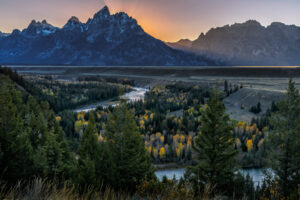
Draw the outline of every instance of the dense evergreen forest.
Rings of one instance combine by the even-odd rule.
[[[24,78],[21,76],[19,76],[8,68],[1,68],[0,71],[1,72],[8,75],[11,79],[17,83],[20,88],[25,90],[33,96],[39,101],[47,101],[55,112],[57,112],[70,109],[74,109],[80,106],[101,101],[107,100],[112,98],[116,98],[126,92],[130,91],[129,85],[125,82],[122,84],[115,80],[111,80],[97,79],[98,80],[90,79],[80,79],[77,81],[59,81],[52,78],[52,76],[32,76],[28,75]]]
[[[267,113],[259,118],[253,119],[251,124],[230,120],[222,101],[223,97],[235,91],[241,86],[234,86],[220,91],[219,86],[212,89],[194,85],[185,86],[180,84],[154,87],[146,94],[144,101],[127,103],[123,102],[118,106],[105,109],[100,107],[91,113],[74,113],[58,106],[60,101],[70,102],[74,98],[69,91],[75,87],[72,82],[64,85],[54,80],[37,80],[33,83],[7,68],[0,68],[0,199],[7,199],[295,199],[299,199],[300,191],[300,161],[299,142],[300,99],[299,92],[291,79],[288,85],[286,98],[277,104],[274,103]],[[107,99],[131,89],[122,83],[103,82],[103,88],[100,87],[98,80],[82,80],[80,94],[94,100]],[[157,179],[153,163],[158,163],[176,162],[188,165],[185,177],[179,180]],[[267,168],[264,182],[260,187],[255,188],[250,176],[245,177],[237,172],[241,166],[263,166]],[[87,91],[90,86],[94,92]],[[51,97],[58,101],[50,101]]]

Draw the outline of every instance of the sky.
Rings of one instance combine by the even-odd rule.
[[[194,40],[199,36],[201,32],[207,32],[210,28],[222,26],[235,23],[241,23],[251,19],[259,21],[262,25],[267,26],[273,21],[277,21],[289,24],[294,24],[300,26],[300,0],[0,0],[0,31],[9,33],[14,29],[22,29],[28,26],[32,19],[40,21],[44,19],[49,23],[55,26],[62,27],[71,16],[77,16],[82,22],[86,22],[88,18],[90,18],[106,4],[112,13],[124,11],[136,19],[146,32],[159,39],[172,42],[186,38]]]

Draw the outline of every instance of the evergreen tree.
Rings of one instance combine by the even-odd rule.
[[[57,121],[55,116],[52,110],[49,110],[48,124],[50,124],[49,129],[54,131],[54,134],[56,139],[55,143],[56,142],[60,150],[62,159],[63,161],[61,166],[63,174],[63,178],[69,179],[73,176],[74,176],[75,165],[76,163],[75,159],[66,140],[65,139],[65,134],[61,127],[59,126],[59,122]]]
[[[271,153],[269,157],[271,162],[272,169],[274,170],[275,176],[279,186],[280,193],[284,199],[299,199],[299,194],[298,189],[300,182],[300,155],[299,151],[300,147],[300,123],[299,125],[300,117],[300,101],[299,90],[295,86],[295,84],[291,78],[288,86],[286,98],[282,101],[278,103],[278,112],[272,115],[271,125],[274,129],[269,136],[267,143]]]
[[[224,82],[224,91],[227,96],[229,96],[229,93],[228,82],[226,79]]]
[[[51,130],[49,134],[44,147],[43,146],[44,156],[46,160],[46,172],[47,178],[53,179],[57,177],[58,178],[60,178],[63,174],[63,166],[62,151],[57,140],[57,135],[55,135],[54,130]]]
[[[232,195],[233,191],[232,185],[234,176],[235,164],[235,156],[237,152],[234,148],[234,139],[232,134],[233,126],[230,124],[229,117],[225,112],[225,106],[220,100],[219,92],[215,89],[207,104],[207,107],[201,117],[201,126],[200,131],[193,144],[193,148],[197,155],[197,164],[194,166],[190,166],[187,171],[187,176],[192,183],[196,194],[204,189],[206,185],[210,185],[212,188],[212,196],[219,194],[223,194]]]
[[[148,177],[153,177],[153,171],[150,159],[145,149],[145,146],[140,135],[135,121],[134,116],[127,108],[124,103],[119,106],[115,108],[113,112],[109,115],[104,138],[105,142],[104,145],[110,155],[106,155],[106,157],[110,157],[112,170],[113,173],[109,175],[112,178],[113,186],[118,189],[126,189],[131,191],[135,190],[137,185],[144,179]]]
[[[78,171],[78,180],[80,185],[85,186],[95,186],[100,184],[99,178],[96,173],[99,164],[100,156],[100,147],[97,136],[97,131],[94,116],[92,112],[89,115],[89,120],[88,125],[83,134],[79,149]]]
[[[66,173],[70,177],[72,165],[74,166],[74,158],[69,150],[68,146],[64,138],[64,133],[56,121],[54,113],[46,106],[40,106],[34,98],[30,96],[27,100],[21,92],[15,89],[15,85],[7,79],[0,77],[1,88],[0,89],[0,139],[1,143],[0,150],[1,154],[0,163],[0,170],[1,178],[9,184],[13,184],[20,180],[25,181],[29,181],[36,177],[49,178],[57,178],[61,179],[66,177]]]
[[[7,182],[8,185],[12,184],[21,179],[25,180],[29,180],[32,176],[32,172],[34,168],[32,147],[28,137],[28,129],[24,126],[24,122],[21,117],[19,112],[22,108],[21,101],[22,103],[21,93],[12,88],[11,85],[2,84],[0,90],[0,131],[1,151],[0,169],[1,179]]]

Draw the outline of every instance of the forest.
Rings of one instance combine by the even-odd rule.
[[[299,91],[292,79],[287,85],[285,99],[272,105],[267,112],[249,123],[230,119],[223,102],[224,97],[230,95],[244,86],[242,85],[232,85],[226,81],[223,86],[208,87],[192,84],[155,85],[147,92],[143,101],[131,102],[121,101],[120,105],[106,108],[100,107],[88,113],[75,113],[71,110],[84,104],[115,98],[131,90],[132,81],[124,80],[107,80],[95,78],[84,78],[74,82],[62,82],[46,76],[37,78],[22,76],[6,68],[0,67],[0,199],[7,199],[293,199],[298,200],[300,195],[300,143],[299,139],[300,101]],[[160,181],[155,175],[156,165],[174,163],[187,168],[185,176],[179,180],[164,178]],[[255,187],[250,177],[239,173],[240,168],[265,168],[265,178],[262,185]],[[260,106],[256,105],[252,112],[257,111]]]

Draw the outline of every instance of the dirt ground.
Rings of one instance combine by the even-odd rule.
[[[245,121],[250,122],[252,118],[260,115],[266,112],[267,109],[270,108],[272,101],[277,102],[282,99],[284,98],[284,91],[275,91],[253,88],[244,88],[242,89],[241,89],[237,92],[231,95],[224,100],[225,105],[227,109],[227,113],[230,114],[231,118],[234,119],[241,121],[241,120]],[[256,115],[253,113],[249,112],[249,110],[252,106],[257,105],[258,102],[260,102],[262,111],[260,114]],[[240,108],[243,107],[243,109]]]

